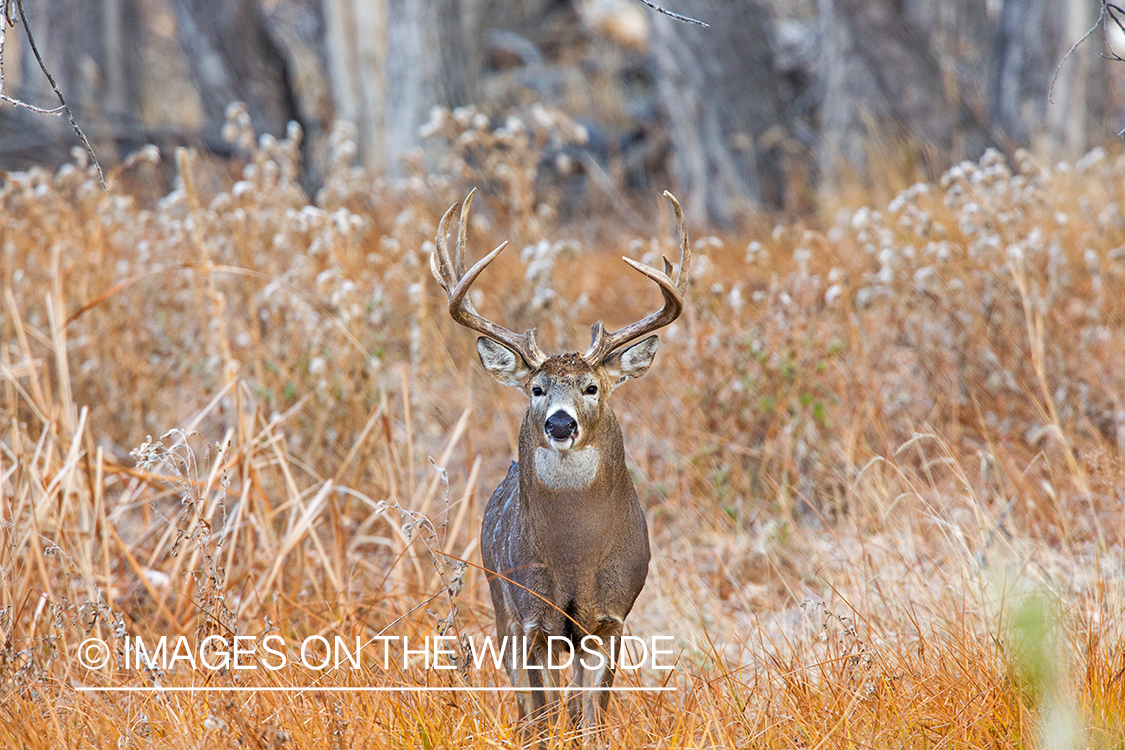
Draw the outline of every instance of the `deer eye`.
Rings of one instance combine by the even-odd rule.
[[[538,386],[533,386],[532,391],[532,396],[542,396],[544,392],[542,388]]]
[[[590,384],[585,390],[585,395],[594,395],[598,393],[598,388],[596,384]]]

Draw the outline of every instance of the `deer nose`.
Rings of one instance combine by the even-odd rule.
[[[549,436],[557,440],[564,440],[570,437],[577,432],[578,426],[577,422],[572,416],[561,410],[554,412],[546,421],[545,429]]]

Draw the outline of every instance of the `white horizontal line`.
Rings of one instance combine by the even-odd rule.
[[[639,687],[631,686],[586,688],[576,687],[554,687],[530,688],[475,686],[361,686],[357,687],[335,686],[320,686],[300,687],[296,686],[266,687],[243,686],[219,687],[171,686],[166,687],[125,686],[121,687],[76,687],[78,692],[294,692],[502,692],[559,692],[582,691],[605,692],[675,692],[677,687]]]

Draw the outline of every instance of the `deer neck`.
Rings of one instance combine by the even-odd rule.
[[[529,544],[536,549],[541,557],[560,567],[551,576],[573,577],[582,571],[592,573],[591,562],[601,560],[616,546],[626,544],[630,533],[635,533],[637,516],[640,512],[632,482],[625,465],[623,443],[620,428],[611,413],[606,413],[583,449],[561,454],[540,447],[526,418],[521,429],[519,472],[519,505],[525,517]]]
[[[533,469],[537,481],[547,489],[555,491],[566,490],[586,490],[594,483],[601,469],[601,452],[597,446],[590,446],[583,449],[576,450],[563,454],[538,446],[533,453]]]

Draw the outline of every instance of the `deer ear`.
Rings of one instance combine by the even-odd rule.
[[[477,348],[480,359],[484,367],[495,380],[504,385],[515,387],[523,387],[531,369],[520,355],[489,338],[481,336],[477,341]]]
[[[653,335],[625,349],[613,353],[604,360],[602,366],[607,374],[614,389],[626,381],[643,375],[651,365],[655,356],[659,341],[658,336]]]

